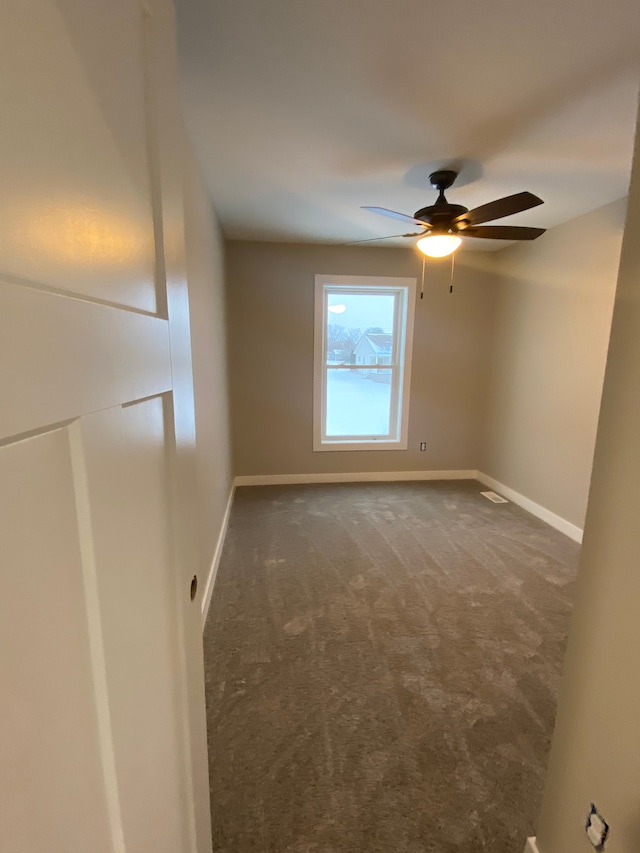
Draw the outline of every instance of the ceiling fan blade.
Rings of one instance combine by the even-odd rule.
[[[468,221],[471,225],[475,225],[501,218],[524,211],[544,203],[543,200],[529,192],[525,191],[493,201],[475,208],[455,218],[454,223],[464,220]]]
[[[340,245],[352,245],[396,238],[406,237],[410,237],[423,236],[424,232],[417,232],[415,233],[410,233],[390,235],[373,238],[365,239],[366,240],[350,241]]]
[[[420,226],[425,228],[429,227],[428,223],[410,216],[381,207],[375,207],[365,206],[361,209],[367,210],[405,222]]]
[[[459,232],[460,236],[489,239],[516,240],[533,240],[544,234],[546,229],[540,228],[516,226],[488,226],[474,227],[472,226]]]

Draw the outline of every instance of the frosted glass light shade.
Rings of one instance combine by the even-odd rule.
[[[438,235],[432,235],[424,237],[417,241],[418,248],[426,255],[430,257],[444,257],[451,254],[460,246],[462,241],[459,236],[451,234],[440,234]]]

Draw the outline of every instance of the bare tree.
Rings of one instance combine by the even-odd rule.
[[[343,342],[341,346],[341,351],[345,359],[350,358],[362,334],[361,329],[359,328],[350,328],[344,330],[345,334]]]
[[[336,324],[328,324],[327,331],[327,350],[341,350],[343,344],[345,340],[346,332],[345,328]]]

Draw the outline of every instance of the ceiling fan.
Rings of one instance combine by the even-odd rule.
[[[430,182],[439,193],[436,202],[419,210],[412,216],[379,207],[366,206],[362,208],[420,227],[421,231],[396,236],[409,237],[420,236],[417,245],[424,254],[433,257],[443,257],[452,253],[461,245],[461,236],[485,239],[514,240],[533,240],[542,235],[546,229],[529,227],[496,225],[480,226],[485,223],[527,210],[543,203],[542,199],[529,192],[522,192],[493,201],[470,210],[459,204],[450,204],[443,193],[454,184],[458,174],[452,170],[439,170],[430,174]],[[356,241],[371,242],[374,240]],[[377,240],[386,238],[372,238]]]

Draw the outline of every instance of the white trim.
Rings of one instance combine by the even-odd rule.
[[[416,481],[451,480],[476,480],[478,472],[474,469],[467,470],[417,471],[372,472],[326,473],[291,474],[277,474],[237,476],[234,481],[234,486],[284,485],[330,483]]]
[[[408,446],[408,428],[415,306],[417,282],[415,278],[368,276],[349,276],[317,274],[315,278],[314,317],[314,373],[313,396],[313,451],[337,451],[406,450]],[[343,435],[328,439],[324,434],[326,402],[326,361],[325,330],[327,301],[326,288],[339,288],[351,293],[366,292],[375,289],[395,295],[397,299],[394,323],[394,338],[397,350],[394,354],[394,363],[387,366],[392,373],[390,429],[391,437],[366,437],[352,439]],[[398,413],[397,404],[402,407]]]
[[[353,440],[337,439],[335,442],[331,440],[326,440],[318,446],[314,447],[314,451],[323,452],[327,451],[332,452],[346,451],[351,452],[393,450],[407,450],[408,446],[407,442],[400,439],[396,440],[390,440],[385,438],[377,439],[372,439],[363,440],[357,439]]]
[[[314,288],[314,372],[313,395],[313,450],[315,451],[322,446],[321,434],[322,430],[321,425],[324,420],[324,395],[323,391],[324,355],[324,295],[322,278],[316,274]]]
[[[201,607],[202,629],[204,629],[209,609],[222,551],[229,521],[236,485],[234,480],[231,487],[223,519],[219,533],[208,577],[207,578],[202,598]]]
[[[479,471],[476,476],[480,482],[517,504],[532,514],[578,543],[582,543],[583,530],[577,526],[491,477]]]
[[[524,853],[540,853],[539,849],[538,849],[535,837],[529,837],[527,840]]]

